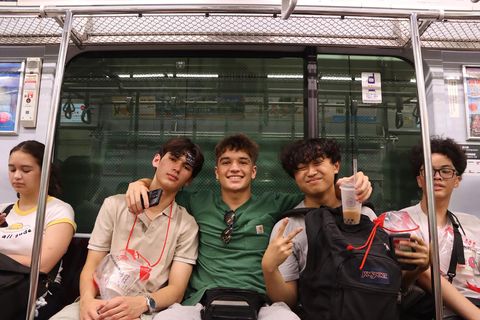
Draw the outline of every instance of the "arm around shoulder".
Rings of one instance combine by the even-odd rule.
[[[140,214],[143,210],[142,203],[141,199],[143,198],[143,202],[145,203],[145,208],[148,208],[148,194],[149,188],[152,181],[151,179],[144,178],[130,183],[129,184],[127,191],[125,195],[127,204],[129,211],[135,214]]]

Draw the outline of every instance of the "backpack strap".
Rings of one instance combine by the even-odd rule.
[[[366,207],[370,208],[375,214],[375,209],[373,203],[371,202],[363,202],[362,205],[362,207]]]
[[[465,260],[463,244],[462,237],[459,231],[460,227],[465,236],[465,232],[458,219],[453,213],[447,210],[447,215],[453,226],[454,238],[451,258],[449,268],[447,274],[449,283],[452,283],[453,279],[456,275],[456,270],[457,264],[465,264]]]
[[[3,211],[6,215],[7,216],[11,210],[13,208],[14,204],[11,204],[7,206]],[[3,224],[0,225],[0,227],[8,227],[8,222],[7,224],[6,219]]]
[[[320,208],[316,208],[308,211],[305,217],[305,223],[307,238],[313,240],[312,247],[319,237],[324,239],[326,245],[332,248],[334,247],[338,249],[337,251],[344,251],[348,244],[346,239],[342,232],[344,226],[340,224],[343,222],[342,217],[342,207],[333,208],[325,206],[321,206]],[[323,237],[321,233],[325,233],[329,235],[328,237]],[[359,228],[356,224],[353,228]],[[310,240],[309,241],[309,248],[310,246]],[[350,228],[349,231],[353,231]]]
[[[296,208],[288,210],[282,213],[279,219],[280,220],[286,217],[294,216],[299,215],[305,215],[309,212],[319,208],[311,207],[305,207],[303,208]],[[365,206],[369,208],[373,211],[375,212],[374,205],[370,202],[364,202],[363,204],[362,202],[362,207]],[[325,206],[320,206],[323,207],[327,207]],[[341,212],[342,211],[338,212],[341,213]],[[334,209],[333,207],[332,210]]]
[[[300,215],[305,215],[309,212],[319,208],[309,207],[306,207],[302,208],[297,208],[289,210],[286,211],[281,214],[279,220],[284,219],[282,218],[288,217]]]

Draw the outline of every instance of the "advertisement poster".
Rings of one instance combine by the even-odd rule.
[[[464,175],[480,176],[480,145],[465,144],[461,144],[462,149],[464,150],[467,157],[467,166]]]
[[[112,117],[115,118],[129,118],[133,115],[133,111],[134,97],[130,96],[113,96],[112,99]]]
[[[377,104],[382,102],[381,78],[381,74],[376,72],[362,72],[361,76],[362,80],[362,103],[370,103]]]
[[[18,119],[20,104],[22,84],[22,78],[23,62],[0,62],[0,135],[12,135],[17,134],[18,124]]]
[[[97,108],[95,104],[87,102],[89,99],[81,98],[73,99],[69,97],[62,99],[61,103],[60,118],[60,123],[62,126],[81,127],[88,127],[95,126],[97,122],[97,114],[96,110]]]
[[[466,113],[467,133],[467,139],[476,140],[480,140],[480,66],[463,66],[464,84]]]

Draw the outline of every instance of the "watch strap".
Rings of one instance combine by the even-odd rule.
[[[156,310],[156,303],[152,296],[148,294],[146,294],[144,295],[148,310],[147,310],[146,314],[151,314],[155,312]]]

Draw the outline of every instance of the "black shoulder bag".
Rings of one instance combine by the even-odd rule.
[[[24,319],[26,316],[26,312],[28,301],[30,282],[30,268],[19,263],[15,260],[0,252],[0,307],[2,319]],[[60,261],[48,274],[40,273],[38,279],[37,298],[43,295],[48,289],[48,285],[54,281],[61,263]],[[14,204],[8,206],[3,210],[8,215]],[[0,226],[3,227],[9,226],[6,222]]]
[[[454,238],[451,258],[447,274],[449,283],[451,283],[456,275],[456,268],[458,263],[465,264],[465,258],[464,253],[463,242],[462,237],[459,231],[460,228],[465,236],[465,232],[458,219],[453,213],[447,210],[447,215],[453,226]]]
[[[235,288],[214,288],[206,291],[202,299],[202,303],[204,307],[201,312],[201,316],[202,320],[229,320],[233,319],[242,320],[257,320],[259,310],[267,301],[266,296],[255,291]]]

